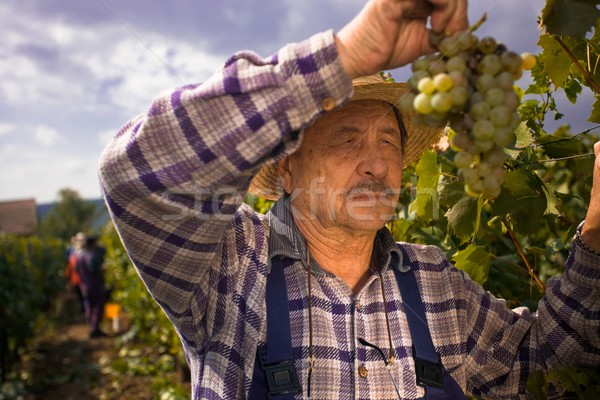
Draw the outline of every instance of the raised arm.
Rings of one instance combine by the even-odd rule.
[[[208,265],[218,268],[220,259],[219,246],[225,229],[242,201],[252,176],[264,162],[292,151],[297,147],[301,136],[297,133],[322,112],[322,100],[329,98],[339,104],[345,102],[351,93],[351,82],[344,73],[335,49],[333,33],[318,34],[303,43],[286,45],[272,58],[262,59],[250,52],[238,53],[228,60],[224,67],[202,84],[190,85],[163,94],[154,101],[147,113],[129,122],[110,143],[101,157],[100,176],[108,208],[129,254],[153,296],[170,315],[180,315],[189,309],[192,293],[207,284]]]
[[[199,300],[194,303],[199,312],[211,268],[220,268],[221,245],[226,227],[232,221],[253,176],[265,162],[291,153],[299,146],[303,129],[323,113],[348,101],[352,93],[350,77],[404,65],[428,50],[425,26],[429,15],[435,30],[458,29],[466,26],[466,0],[371,0],[354,20],[335,37],[331,32],[319,34],[304,42],[285,46],[274,56],[264,59],[251,52],[238,53],[204,83],[190,85],[165,93],[154,101],[147,113],[129,122],[115,137],[103,153],[100,166],[100,176],[108,208],[131,258],[154,297],[172,318],[177,319],[188,314],[194,293]]]

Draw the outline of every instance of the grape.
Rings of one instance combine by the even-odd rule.
[[[459,168],[468,168],[473,161],[473,157],[469,152],[465,151],[460,151],[455,155],[454,162],[458,169]]]
[[[466,184],[465,187],[465,191],[469,196],[477,198],[478,197],[483,193],[483,185],[481,181],[477,181],[470,184]]]
[[[494,174],[493,173],[494,167],[490,164],[484,161],[477,166],[477,171],[479,176],[485,179],[487,177]]]
[[[451,141],[451,145],[454,146],[455,150],[457,149],[464,150],[473,145],[473,143],[466,132],[457,132],[453,137]]]
[[[433,61],[429,70],[429,73],[435,76],[435,75],[446,72],[446,62],[441,59],[439,59],[434,62]]]
[[[496,83],[498,87],[505,91],[513,91],[514,79],[513,75],[510,72],[506,71],[501,71],[496,78]]]
[[[458,36],[457,43],[456,41],[457,46],[460,51],[465,51],[477,46],[477,39],[471,32],[467,31],[465,32],[460,32],[456,34]]]
[[[429,77],[423,77],[419,82],[417,88],[418,86],[419,91],[423,93],[428,95],[432,94],[435,90],[435,86],[433,81],[434,80]]]
[[[476,87],[478,91],[483,93],[497,86],[497,83],[495,78],[491,75],[487,74],[482,74],[484,75],[479,76],[476,81]]]
[[[473,127],[473,135],[475,140],[479,140],[484,141],[492,139],[494,135],[495,131],[495,127],[493,123],[486,119],[483,119],[476,121]]]
[[[478,181],[479,177],[476,171],[476,170],[469,168],[463,168],[459,169],[459,174],[467,184],[472,184]]]
[[[505,153],[502,151],[500,147],[494,147],[491,151],[487,152],[484,156],[484,161],[490,165],[494,167],[498,167],[502,165],[503,165],[504,161],[505,161],[506,157]]]
[[[456,71],[462,73],[466,70],[467,66],[466,62],[461,56],[457,55],[449,59],[447,63],[446,62],[446,67],[447,71],[451,72]]]
[[[452,97],[450,93],[444,92],[439,92],[434,94],[431,98],[431,105],[434,110],[443,113],[447,112],[452,107],[453,103]]]
[[[467,102],[469,97],[469,93],[467,88],[463,86],[456,86],[451,89],[449,93],[451,94],[452,100],[453,105],[461,107]]]
[[[501,70],[503,65],[499,56],[495,54],[489,54],[484,56],[478,65],[478,69],[483,73],[488,75],[493,76],[497,75]]]
[[[497,43],[494,38],[490,37],[485,37],[480,40],[479,45],[478,47],[481,52],[485,54],[489,54],[493,53],[496,49],[497,45]]]
[[[485,93],[485,101],[491,106],[496,106],[504,103],[504,97],[505,99],[504,91],[499,88],[495,87],[490,89]]]
[[[522,53],[520,57],[521,57],[522,62],[521,67],[526,70],[531,70],[535,66],[537,61],[535,56],[533,54],[529,53],[525,52],[527,53]]]
[[[484,153],[489,151],[493,148],[495,144],[493,140],[480,140],[476,139],[475,142],[476,147],[478,151]]]
[[[457,44],[455,39],[451,37],[448,37],[443,39],[440,43],[438,47],[440,51],[444,56],[449,57],[455,56],[459,51],[460,50]]]
[[[470,114],[475,121],[484,120],[482,119],[487,119],[491,111],[491,108],[488,103],[484,102],[480,102],[473,104],[470,111]]]
[[[400,98],[399,103],[400,107],[404,110],[412,114],[415,110],[416,111],[413,104],[414,104],[414,100],[416,96],[415,94],[411,92],[407,92]]]
[[[518,95],[512,90],[505,92],[504,103],[510,110],[516,110],[518,106],[520,101]]]
[[[514,134],[510,128],[505,127],[503,128],[497,128],[493,139],[496,144],[502,147],[506,146],[512,143],[514,138]]]
[[[420,93],[414,98],[413,105],[414,109],[418,112],[422,114],[427,114],[432,113],[433,109],[431,105],[431,96],[425,93]]]
[[[420,70],[425,71],[429,71],[430,67],[430,63],[428,59],[422,58],[416,60],[415,61],[411,66],[413,72],[419,71]]]
[[[501,55],[502,65],[503,63],[503,69],[512,73],[516,73],[521,70],[522,61],[521,57],[517,54],[513,52],[507,52]]]
[[[417,87],[419,81],[423,79],[423,78],[430,77],[429,73],[426,71],[422,70],[418,70],[413,73],[413,75],[409,79],[408,83],[413,87]]]
[[[512,120],[512,111],[505,105],[501,104],[492,108],[490,115],[490,119],[493,124],[497,127],[505,127],[511,124]]]
[[[439,128],[449,125],[454,131],[450,141],[450,147],[457,152],[454,161],[459,177],[464,181],[467,194],[477,197],[483,195],[491,199],[499,197],[505,176],[503,168],[506,158],[503,148],[515,142],[515,130],[521,122],[517,109],[521,101],[514,88],[515,81],[520,78],[523,69],[535,67],[535,56],[528,53],[518,54],[508,50],[506,46],[491,37],[478,38],[468,30],[448,36],[437,34],[430,35],[430,42],[439,52],[424,56],[413,62],[412,69],[413,73],[409,81],[411,92],[400,100],[400,106],[407,111],[418,111],[414,123]]]
[[[452,87],[453,85],[453,81],[451,77],[447,74],[445,73],[442,73],[435,75],[433,79],[433,82],[435,89],[441,92],[445,92],[449,91]]]

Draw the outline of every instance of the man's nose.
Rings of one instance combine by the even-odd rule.
[[[357,167],[357,171],[360,176],[378,179],[385,178],[388,172],[388,167],[387,162],[381,153],[381,149],[377,149],[376,146],[366,146],[361,150],[363,150],[359,156],[359,161]]]

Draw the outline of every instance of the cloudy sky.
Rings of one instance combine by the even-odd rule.
[[[61,187],[75,188],[84,198],[100,198],[96,169],[100,153],[112,134],[129,119],[145,110],[160,91],[183,84],[203,81],[237,50],[250,49],[268,57],[285,43],[303,40],[314,33],[330,29],[338,30],[362,8],[364,0],[19,0],[3,0],[0,4],[0,25],[3,33],[0,44],[0,201],[33,197],[40,203],[53,201]],[[537,19],[545,0],[472,0],[470,18],[472,23],[488,10],[488,20],[479,31],[480,36],[489,34],[506,43],[511,50],[537,52]],[[589,105],[570,107],[574,120],[581,121],[589,111]],[[407,78],[409,72],[405,68],[392,72],[397,79]]]

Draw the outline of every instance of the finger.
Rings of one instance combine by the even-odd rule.
[[[458,31],[468,28],[467,7],[467,0],[430,0],[430,1],[434,8],[430,20],[432,30],[437,33],[442,33],[449,35]]]
[[[402,16],[405,19],[420,19],[425,20],[430,17],[434,11],[434,6],[430,2],[424,1],[418,1],[420,2],[411,3],[410,2],[411,6],[404,9]]]
[[[598,157],[600,156],[600,141],[599,141],[595,143],[594,148],[595,156]]]

